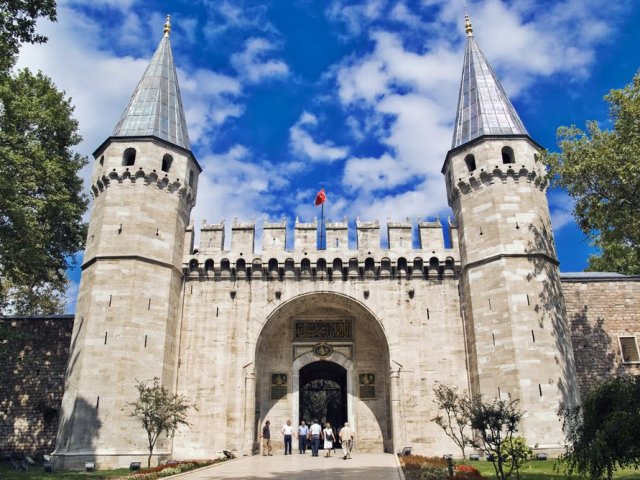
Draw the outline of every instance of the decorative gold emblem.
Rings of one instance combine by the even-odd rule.
[[[333,348],[329,345],[326,344],[325,340],[321,340],[321,342],[313,347],[313,351],[314,355],[320,358],[325,358],[330,356],[333,352]]]

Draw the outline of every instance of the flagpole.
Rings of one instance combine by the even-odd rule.
[[[324,201],[321,206],[321,238],[320,247],[322,250],[326,249],[326,231],[324,228]],[[325,237],[324,242],[323,241],[323,237]]]

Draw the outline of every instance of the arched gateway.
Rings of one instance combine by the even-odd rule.
[[[335,426],[341,426],[348,420],[356,430],[358,450],[376,452],[393,451],[393,440],[389,385],[389,347],[383,327],[373,313],[358,301],[343,294],[320,292],[297,296],[282,305],[269,316],[262,328],[256,346],[255,441],[265,420],[270,420],[275,432],[289,419],[296,425],[303,419],[308,422],[312,420],[329,421]]]

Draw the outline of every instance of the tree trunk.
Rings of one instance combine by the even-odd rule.
[[[150,468],[150,464],[152,456],[153,448],[154,447],[150,447],[149,450],[150,454],[149,452],[148,460],[148,464],[147,468]]]

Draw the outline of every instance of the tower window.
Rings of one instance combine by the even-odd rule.
[[[165,172],[169,172],[173,161],[173,157],[169,154],[165,154],[162,159],[162,165],[161,169]]]
[[[192,170],[190,170],[189,175],[189,186],[193,188],[194,184],[194,174]]]
[[[475,171],[476,167],[476,163],[475,158],[473,154],[468,154],[465,158],[465,163],[469,172],[471,172]]]
[[[506,146],[502,148],[502,156],[503,164],[511,164],[515,163],[515,158],[513,150],[511,147]]]
[[[99,162],[100,166],[104,166],[104,155],[102,155],[99,160]]]
[[[135,164],[136,154],[136,150],[133,148],[128,148],[124,151],[123,156],[123,160],[122,165],[125,166],[132,166]]]

